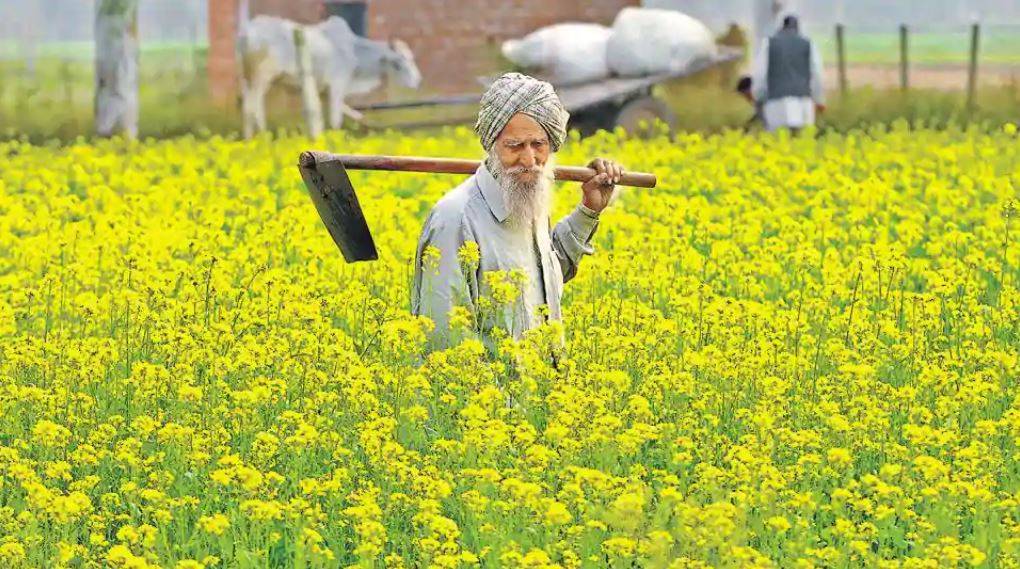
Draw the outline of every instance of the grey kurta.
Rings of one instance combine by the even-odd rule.
[[[549,319],[559,319],[563,284],[574,276],[582,256],[595,252],[589,243],[598,225],[598,214],[580,204],[551,230],[548,217],[534,224],[530,231],[512,228],[507,222],[508,212],[502,189],[483,163],[473,176],[444,196],[434,207],[426,220],[417,246],[412,289],[412,313],[432,318],[436,325],[430,337],[434,347],[446,347],[449,343],[449,310],[458,304],[473,312],[477,309],[480,295],[487,295],[484,273],[491,271],[511,271],[517,269],[543,282],[534,284],[547,305]],[[492,326],[499,326],[518,338],[524,331],[540,324],[543,319],[531,309],[525,292],[513,305],[500,311],[492,318],[481,318],[482,338],[491,347],[488,334]],[[464,274],[457,252],[469,240],[478,244],[479,262],[472,274]],[[423,266],[423,254],[430,245],[439,251],[438,263],[428,267]]]

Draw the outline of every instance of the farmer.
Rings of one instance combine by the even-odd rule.
[[[440,348],[451,344],[450,310],[461,306],[459,323],[468,314],[473,328],[490,349],[494,348],[490,331],[499,326],[516,338],[547,320],[559,320],[563,284],[574,276],[583,256],[595,252],[590,243],[600,220],[599,216],[611,200],[623,169],[611,160],[594,159],[587,165],[597,173],[582,185],[580,203],[552,229],[549,219],[553,185],[554,156],[566,139],[568,114],[550,84],[520,73],[506,73],[494,82],[482,97],[475,131],[488,155],[474,174],[438,201],[425,221],[417,246],[412,291],[412,313],[430,317],[436,324],[430,338],[433,347]],[[510,303],[493,306],[493,288],[517,287]]]
[[[813,42],[799,33],[799,25],[796,17],[791,15],[784,18],[782,28],[771,37],[764,40],[755,62],[752,81],[753,99],[762,104],[762,113],[766,128],[771,131],[781,128],[788,128],[795,131],[815,123],[816,112],[825,111],[821,60],[817,49]]]

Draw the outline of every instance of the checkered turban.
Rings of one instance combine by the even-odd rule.
[[[490,150],[496,139],[513,115],[519,112],[525,114],[534,119],[541,125],[548,135],[552,151],[556,152],[565,140],[569,114],[563,106],[550,83],[519,73],[506,73],[494,82],[482,96],[475,131],[479,136],[481,144],[486,151]]]

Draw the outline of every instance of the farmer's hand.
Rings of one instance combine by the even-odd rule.
[[[587,166],[596,170],[597,174],[582,185],[583,198],[581,204],[599,214],[608,205],[615,189],[615,185],[620,179],[624,172],[623,168],[613,161],[600,158],[595,158]]]

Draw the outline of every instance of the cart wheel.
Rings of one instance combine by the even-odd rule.
[[[601,103],[570,114],[570,128],[579,130],[582,136],[590,136],[601,130],[612,130],[618,113],[618,107],[612,103]]]
[[[621,107],[615,119],[615,126],[621,126],[627,133],[640,138],[646,138],[656,134],[655,121],[659,120],[666,124],[671,132],[676,126],[676,116],[666,103],[659,99],[649,96],[642,96],[629,101]]]

